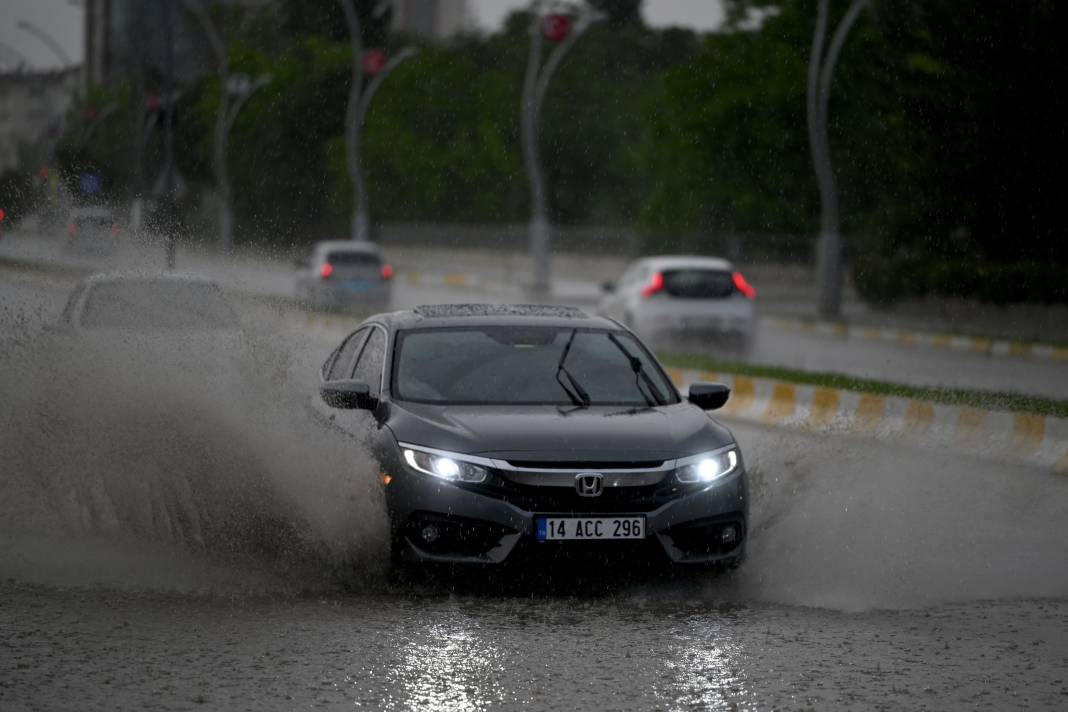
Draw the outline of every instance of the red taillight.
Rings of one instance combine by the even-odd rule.
[[[643,289],[641,293],[643,297],[647,298],[663,290],[664,284],[663,275],[660,271],[653,274],[653,275],[649,283]]]
[[[394,274],[394,270],[390,264],[386,264],[381,267],[380,273],[383,280],[390,280]]]
[[[68,228],[70,235],[75,235],[78,231],[78,226],[76,222],[72,222],[68,224]]]
[[[734,285],[739,292],[749,299],[754,299],[756,295],[755,289],[748,283],[740,272],[734,272],[732,276]]]
[[[119,227],[117,225],[113,225],[111,228],[111,234],[114,236],[118,236],[120,231]]]
[[[322,279],[328,279],[331,275],[333,271],[333,266],[329,263],[325,263],[321,265],[320,271],[320,275]]]

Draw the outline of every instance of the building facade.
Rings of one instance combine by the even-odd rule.
[[[10,170],[26,160],[45,163],[63,132],[65,118],[79,87],[82,71],[80,66],[66,69],[42,72],[20,70],[0,75],[0,171]],[[33,166],[34,170],[42,166]]]

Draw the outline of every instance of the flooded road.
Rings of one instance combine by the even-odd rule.
[[[489,578],[476,572],[432,581],[403,582],[386,575],[381,503],[372,467],[359,443],[334,439],[304,416],[316,368],[334,344],[302,333],[299,324],[251,309],[248,315],[275,348],[252,348],[263,381],[251,393],[241,372],[227,383],[130,359],[130,343],[73,347],[41,330],[59,312],[69,284],[14,278],[3,284],[3,408],[0,431],[0,710],[141,709],[370,709],[403,710],[532,709],[1064,709],[1068,702],[1068,479],[1040,469],[892,443],[729,422],[744,451],[751,478],[752,534],[746,563],[728,576],[699,571],[672,577],[625,563],[590,583],[590,572],[547,568]]]
[[[846,613],[817,609],[717,602],[684,585],[623,591],[603,597],[414,594],[409,590],[286,599],[199,597],[32,588],[9,583],[0,586],[0,624],[4,633],[0,663],[0,707],[6,710],[54,709],[413,710],[605,709],[620,710],[855,709],[1063,709],[1068,700],[1068,603],[1023,601],[941,606],[923,610]]]

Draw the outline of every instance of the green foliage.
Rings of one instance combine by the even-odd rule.
[[[996,262],[971,258],[951,260],[933,258],[927,255],[884,257],[869,254],[858,257],[854,263],[854,277],[861,296],[869,302],[886,306],[902,300],[931,297],[968,299],[1000,305],[1024,302],[1054,304],[1068,304],[1068,265],[1054,263],[1015,262]]]
[[[832,158],[840,189],[843,231],[861,292],[882,302],[916,294],[962,294],[991,299],[1061,299],[1060,272],[1034,266],[1068,264],[1068,243],[1060,238],[1055,181],[1060,53],[1051,0],[987,5],[967,12],[951,0],[876,0],[865,11],[846,43],[833,81],[829,125]],[[567,224],[640,225],[653,249],[718,249],[721,234],[811,235],[816,230],[819,206],[809,151],[805,110],[807,69],[816,6],[814,1],[728,0],[729,23],[724,32],[698,37],[687,31],[651,29],[641,24],[638,0],[596,1],[614,20],[594,25],[562,62],[546,95],[539,136],[554,222]],[[425,46],[386,80],[369,110],[360,146],[373,221],[522,222],[528,215],[528,189],[519,142],[520,97],[529,39],[529,14],[519,12],[494,36],[463,36],[443,45]],[[232,71],[274,78],[250,99],[235,123],[228,151],[240,237],[289,244],[345,231],[353,194],[345,164],[344,117],[351,76],[351,49],[337,1],[276,0],[227,25]],[[143,190],[131,161],[137,99],[130,83],[89,95],[96,104],[120,107],[84,141],[84,103],[73,109],[58,155],[68,177],[89,169],[101,172],[111,193],[121,198]],[[182,88],[174,147],[179,169],[197,194],[212,190],[213,132],[221,82],[209,74]],[[147,145],[145,186],[155,179],[160,151],[158,130]],[[366,17],[369,44],[402,46]],[[954,262],[985,276],[978,288]],[[848,4],[832,2],[832,26]],[[364,17],[376,3],[360,0],[356,5]],[[1037,286],[1021,293],[1017,280]]]
[[[518,90],[510,68],[491,55],[446,48],[427,48],[397,69],[383,85],[369,111],[362,142],[372,211],[401,221],[438,220],[445,214],[453,221],[501,222],[518,216],[522,170],[517,138]],[[346,215],[351,208],[351,195],[345,170],[343,141],[333,144],[330,159],[336,184],[345,190],[341,197]]]

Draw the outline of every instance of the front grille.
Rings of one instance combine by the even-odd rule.
[[[658,484],[624,487],[606,487],[599,497],[580,497],[574,487],[525,485],[514,482],[497,475],[484,484],[470,488],[481,494],[506,501],[527,512],[554,513],[633,513],[650,512],[683,494],[682,488],[671,477],[666,477]]]

